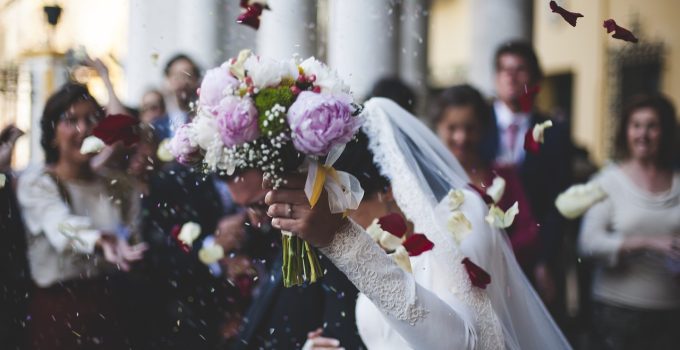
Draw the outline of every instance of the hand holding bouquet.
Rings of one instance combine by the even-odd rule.
[[[305,192],[312,207],[317,203],[323,190],[328,193],[329,206],[333,213],[344,213],[357,207],[364,193],[353,175],[333,169],[333,165],[343,151],[345,144],[353,138],[361,124],[359,105],[354,104],[348,88],[338,77],[336,73],[312,57],[299,63],[294,60],[282,61],[259,57],[246,50],[218,67],[210,70],[206,73],[199,92],[197,115],[191,122],[180,127],[168,145],[168,149],[179,162],[186,164],[201,164],[205,172],[217,172],[231,175],[235,172],[248,169],[259,169],[275,189],[284,184],[284,174],[307,170]],[[284,285],[289,286],[314,282],[322,273],[316,254],[310,245],[289,232],[282,232]]]

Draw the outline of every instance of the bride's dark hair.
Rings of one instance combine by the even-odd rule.
[[[335,169],[348,172],[357,178],[365,192],[365,198],[378,193],[382,193],[386,192],[390,184],[388,179],[382,175],[373,160],[374,156],[368,146],[368,136],[361,130],[352,141],[348,142],[344,151],[341,156],[334,165]]]

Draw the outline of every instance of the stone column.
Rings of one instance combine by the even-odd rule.
[[[221,0],[219,5],[222,18],[217,25],[218,31],[223,34],[219,36],[220,46],[218,50],[221,54],[220,61],[224,61],[228,58],[237,56],[240,50],[245,49],[250,49],[255,50],[256,36],[257,32],[252,28],[236,23],[236,19],[242,11],[239,5],[239,1],[229,0]]]
[[[218,50],[218,28],[217,24],[220,19],[218,4],[218,0],[179,0],[177,3],[177,21],[175,30],[177,34],[177,50],[190,56],[203,69],[209,68],[217,65],[220,54]]]
[[[315,54],[316,50],[316,2],[311,0],[268,0],[271,11],[265,10],[261,18],[261,26],[257,33],[257,54],[278,59],[287,59],[296,55],[302,58],[306,58]]]
[[[427,103],[426,99],[428,86],[427,77],[427,64],[428,26],[429,0],[407,0],[402,3],[400,18],[400,51],[399,68],[400,78],[410,86],[415,91],[417,98],[417,112],[424,113]]]
[[[397,42],[399,35],[396,19],[395,2],[388,0],[330,0],[328,34],[328,63],[339,72],[340,76],[349,84],[356,98],[364,98],[377,80],[385,76],[393,76],[397,75],[398,60]]]
[[[470,0],[472,16],[472,45],[469,75],[469,79],[472,84],[479,88],[486,94],[494,95],[494,75],[495,69],[493,59],[494,54],[498,46],[509,40],[518,39],[531,41],[532,17],[532,0],[527,0]]]

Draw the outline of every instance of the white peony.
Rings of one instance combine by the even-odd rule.
[[[499,228],[507,228],[511,226],[513,222],[515,217],[519,212],[518,206],[518,202],[515,202],[512,207],[505,212],[501,209],[495,205],[491,205],[488,213],[485,219],[491,226]]]
[[[276,60],[268,58],[260,57],[252,55],[245,61],[244,66],[247,76],[251,78],[254,86],[259,89],[276,86],[280,84],[283,78],[288,78],[293,80],[297,79],[299,74],[297,66],[293,60]]]
[[[447,223],[447,227],[449,231],[453,236],[455,241],[460,244],[463,240],[472,230],[472,226],[470,222],[461,211],[458,210],[453,212],[449,219]]]
[[[194,240],[199,237],[201,233],[201,229],[200,225],[194,222],[188,222],[183,225],[177,238],[186,245],[191,246]]]
[[[449,209],[453,211],[459,209],[462,204],[463,204],[465,197],[465,196],[462,190],[458,189],[454,190],[450,190],[448,194],[448,199]]]
[[[349,86],[345,84],[336,71],[331,69],[326,65],[313,57],[311,57],[301,62],[300,66],[303,70],[305,76],[315,75],[315,80],[313,85],[320,88],[322,93],[329,93],[334,94],[341,93],[345,93],[349,94],[350,92]]]
[[[80,150],[81,155],[82,154],[99,153],[106,145],[102,140],[95,136],[89,136],[83,140]]]
[[[412,269],[408,253],[404,247],[401,245],[396,248],[396,250],[392,253],[388,255],[397,263],[398,267],[399,266],[406,271],[410,273],[412,272]]]
[[[498,176],[493,179],[492,185],[487,188],[486,192],[493,200],[496,204],[502,197],[504,193],[506,186],[506,181],[502,177]]]
[[[596,182],[590,182],[585,184],[574,185],[558,196],[555,202],[555,204],[560,213],[567,218],[572,219],[579,217],[592,206],[598,202],[606,198],[607,194],[602,189]]]

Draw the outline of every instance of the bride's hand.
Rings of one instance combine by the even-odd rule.
[[[292,232],[312,245],[318,247],[324,247],[330,244],[336,232],[346,224],[346,219],[340,214],[332,214],[329,208],[327,194],[323,192],[314,208],[311,208],[304,190],[306,175],[286,176],[286,184],[276,190],[272,190],[265,196],[265,203],[269,206],[267,214],[272,218],[272,226],[279,229]]]
[[[321,337],[323,330],[321,327],[316,330],[308,333],[308,339],[301,350],[344,350],[344,348],[340,347],[340,343],[339,340],[333,338]]]

